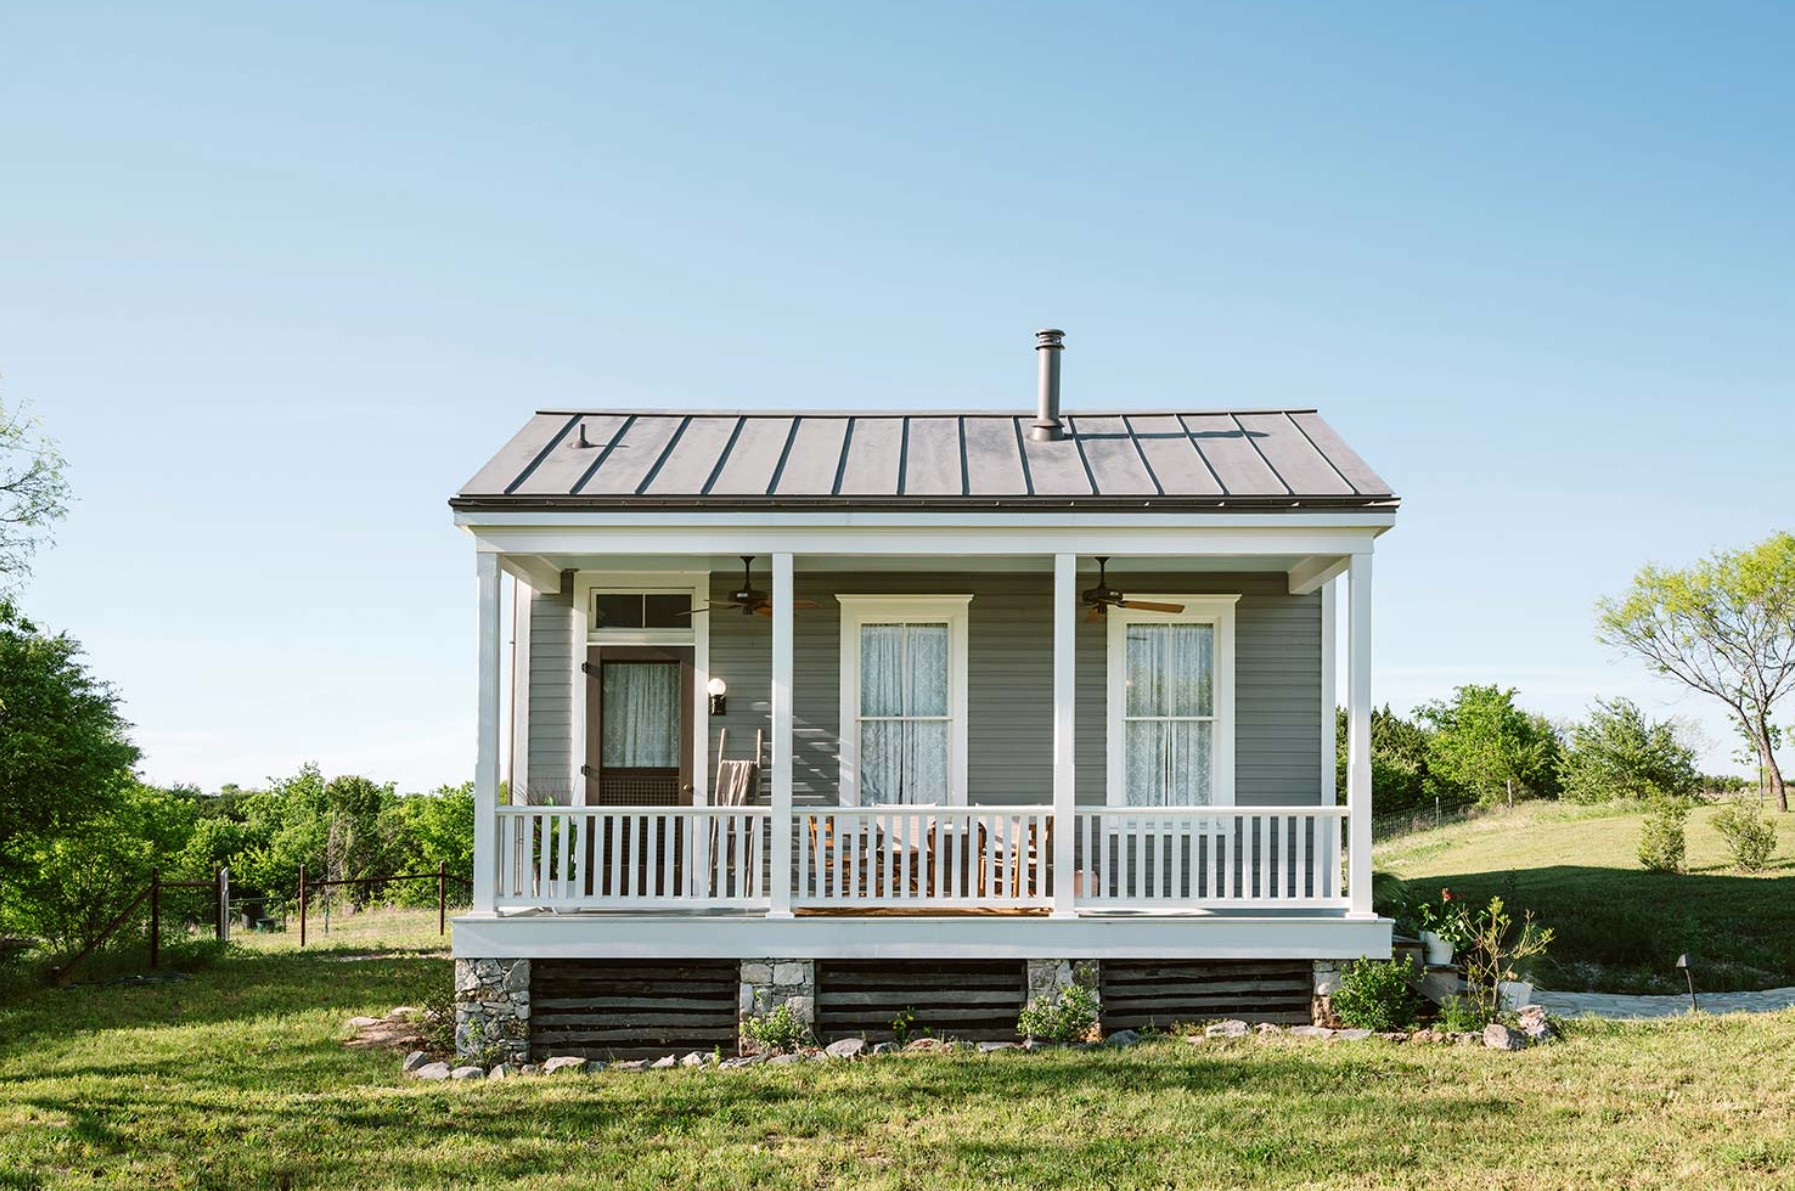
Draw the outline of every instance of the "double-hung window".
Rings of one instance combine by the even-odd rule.
[[[1233,801],[1233,637],[1235,597],[1157,596],[1151,598],[1184,605],[1181,613],[1160,613],[1113,607],[1107,614],[1109,681],[1108,783],[1110,805],[1136,807],[1231,805]]]
[[[845,805],[964,803],[966,794],[967,609],[971,596],[843,596],[838,597],[842,605],[841,792]]]

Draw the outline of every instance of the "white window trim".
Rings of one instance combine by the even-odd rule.
[[[693,805],[708,805],[710,736],[709,703],[706,693],[710,676],[709,621],[715,612],[693,614],[691,629],[592,629],[595,594],[603,592],[690,593],[694,608],[705,607],[710,599],[710,573],[706,571],[624,572],[576,571],[573,581],[570,751],[571,802],[585,806],[584,768],[587,740],[587,700],[583,669],[589,645],[664,645],[694,648]]]
[[[949,705],[951,714],[948,805],[964,806],[967,801],[969,646],[969,606],[972,594],[956,595],[836,595],[842,607],[840,630],[840,768],[839,795],[841,806],[860,806],[858,763],[860,666],[860,627],[868,622],[903,621],[914,623],[946,623],[949,633]]]
[[[1126,629],[1130,624],[1177,623],[1214,625],[1215,631],[1211,789],[1213,806],[1235,806],[1235,618],[1239,595],[1140,594],[1129,592],[1130,599],[1183,604],[1183,611],[1175,614],[1113,607],[1107,611],[1107,750],[1106,802],[1109,807],[1126,808],[1124,728],[1126,704]],[[1145,812],[1152,808],[1128,808]]]

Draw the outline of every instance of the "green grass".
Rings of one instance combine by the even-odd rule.
[[[0,1187],[425,1187],[524,1183],[534,1187],[1211,1187],[1405,1187],[1786,1186],[1795,1176],[1795,1118],[1787,1110],[1788,1058],[1795,1050],[1795,1014],[1699,1019],[1644,1025],[1576,1025],[1565,1044],[1515,1055],[1461,1048],[1254,1040],[1197,1048],[1172,1040],[1118,1052],[903,1057],[864,1063],[427,1085],[400,1078],[397,1055],[342,1048],[345,1018],[383,1011],[449,979],[447,959],[387,946],[382,958],[351,962],[347,950],[237,950],[184,983],[33,991],[0,1005]]]
[[[1689,817],[1687,874],[1654,874],[1639,866],[1636,851],[1642,818],[1639,809],[1613,806],[1584,807],[1546,803],[1393,838],[1377,847],[1375,863],[1427,895],[1446,885],[1479,901],[1500,893],[1515,909],[1532,909],[1540,922],[1555,929],[1558,939],[1536,975],[1550,988],[1631,992],[1679,992],[1685,986],[1673,963],[1685,951],[1695,959],[1698,985],[1713,991],[1795,986],[1795,816],[1772,815],[1780,833],[1778,852],[1768,872],[1750,875],[1733,872],[1722,841],[1710,823],[1718,807],[1700,807]]]

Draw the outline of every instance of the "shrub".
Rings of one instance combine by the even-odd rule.
[[[1562,760],[1563,798],[1568,801],[1594,803],[1617,798],[1644,799],[1667,796],[1678,797],[1694,793],[1701,783],[1694,750],[1680,739],[1674,721],[1650,721],[1633,702],[1623,699],[1597,700],[1587,720],[1571,730],[1570,748]]]
[[[1030,1001],[1019,1016],[1017,1030],[1024,1037],[1059,1043],[1079,1041],[1088,1038],[1096,1026],[1098,1018],[1098,1004],[1095,994],[1083,985],[1073,984],[1052,995],[1039,996]]]
[[[1347,1027],[1385,1032],[1406,1028],[1413,1023],[1420,1007],[1420,998],[1410,984],[1419,975],[1406,955],[1401,962],[1361,959],[1348,965],[1342,974],[1339,985],[1330,998],[1333,1011]]]
[[[1514,931],[1515,924],[1501,897],[1492,897],[1486,909],[1471,917],[1472,935],[1465,961],[1467,994],[1476,1004],[1485,1023],[1495,1020],[1500,1010],[1500,983],[1518,979],[1522,965],[1544,953],[1554,938],[1553,930],[1535,925],[1530,910],[1522,919],[1518,933]]]
[[[1681,799],[1659,799],[1643,822],[1638,851],[1639,860],[1645,868],[1656,872],[1681,873],[1685,870],[1686,838],[1686,823],[1690,805]]]
[[[742,1022],[741,1031],[742,1039],[756,1050],[777,1053],[796,1051],[810,1040],[810,1029],[794,1012],[789,1004],[782,1004],[769,1012],[751,1016]]]
[[[1764,816],[1754,802],[1736,802],[1724,808],[1714,816],[1713,825],[1722,837],[1737,868],[1745,872],[1761,872],[1766,868],[1776,848],[1777,836],[1774,824]]]
[[[1480,1032],[1491,1022],[1477,998],[1461,995],[1455,995],[1445,999],[1440,1005],[1437,1024],[1440,1029],[1457,1033],[1469,1033]]]

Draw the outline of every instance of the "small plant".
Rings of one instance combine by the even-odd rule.
[[[1500,897],[1492,897],[1487,908],[1474,919],[1476,931],[1466,958],[1466,979],[1468,994],[1475,1002],[1486,1023],[1496,1019],[1500,1011],[1500,985],[1518,978],[1519,966],[1544,953],[1554,939],[1554,931],[1536,925],[1530,911],[1525,914],[1516,933],[1515,923]]]
[[[900,1047],[907,1045],[914,1038],[930,1036],[930,1030],[926,1027],[916,1028],[916,1013],[913,1006],[907,1006],[895,1015],[890,1024],[895,1043]]]
[[[1019,1016],[1017,1030],[1024,1037],[1050,1042],[1065,1043],[1086,1040],[1096,1027],[1098,1016],[1098,1003],[1095,995],[1088,987],[1073,983],[1054,994],[1038,996],[1029,1002]]]
[[[1644,820],[1638,850],[1639,861],[1646,868],[1656,872],[1679,873],[1685,872],[1686,830],[1689,805],[1684,799],[1659,799]]]
[[[1381,961],[1362,958],[1347,965],[1330,1000],[1333,1011],[1345,1025],[1351,1028],[1388,1032],[1405,1028],[1413,1023],[1420,1008],[1420,998],[1410,984],[1420,976],[1406,955],[1401,961]]]
[[[416,1021],[425,1043],[424,1049],[435,1054],[453,1054],[456,1049],[456,1010],[454,993],[445,981],[435,980],[414,997],[414,1003],[421,1009]]]
[[[1466,947],[1472,938],[1474,928],[1467,911],[1450,888],[1441,888],[1439,902],[1427,901],[1414,906],[1411,919],[1417,930],[1431,932],[1456,949]]]
[[[1736,802],[1720,810],[1713,818],[1713,825],[1722,837],[1736,867],[1743,872],[1760,872],[1767,868],[1776,848],[1777,836],[1774,824],[1764,816],[1756,803]]]
[[[1439,1006],[1437,1024],[1440,1029],[1455,1033],[1473,1033],[1482,1031],[1489,1023],[1490,1019],[1486,1017],[1479,1001],[1469,996],[1455,995],[1445,999]]]
[[[794,1013],[789,1004],[781,1004],[769,1012],[755,1014],[744,1020],[741,1027],[741,1037],[753,1050],[775,1053],[794,1052],[810,1040],[810,1028]]]

